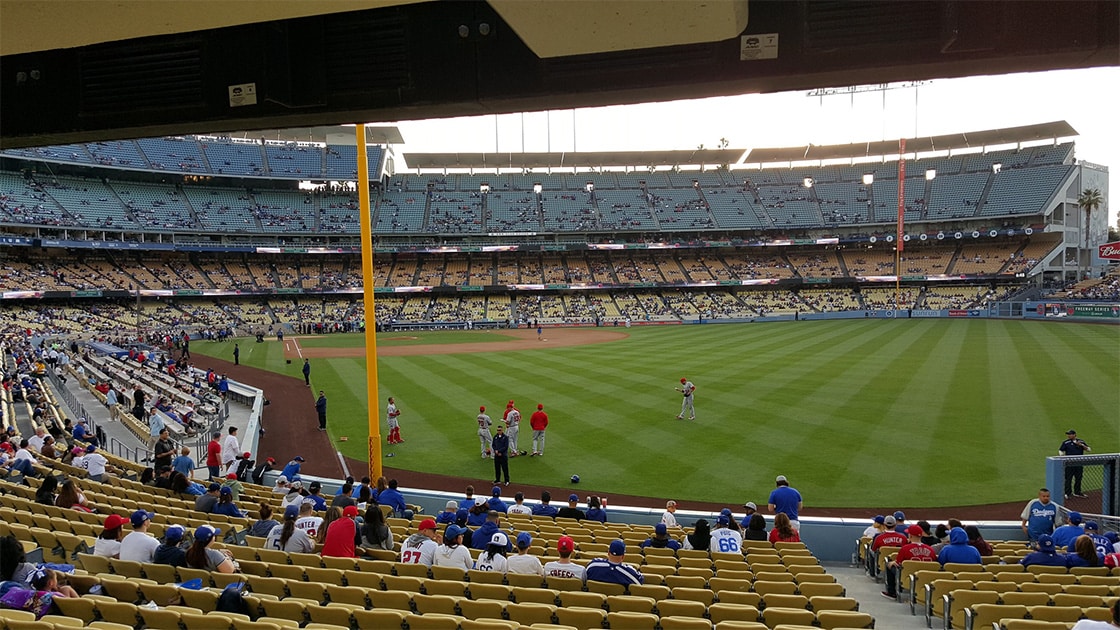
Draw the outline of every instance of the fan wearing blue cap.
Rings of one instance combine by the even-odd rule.
[[[500,486],[496,485],[492,489],[491,498],[487,501],[489,510],[501,513],[507,513],[508,509],[508,505],[500,498],[501,490]]]
[[[614,583],[625,585],[644,584],[644,577],[638,569],[631,565],[624,562],[626,553],[626,543],[619,538],[610,543],[607,557],[594,559],[586,566],[586,580],[591,581]]]
[[[663,523],[657,523],[654,527],[654,535],[642,542],[639,546],[642,548],[650,547],[657,548],[667,548],[677,550],[681,547],[679,542],[669,537],[667,526]]]
[[[717,518],[717,528],[712,530],[710,534],[710,543],[709,550],[724,553],[741,553],[742,537],[739,531],[730,529],[731,517],[725,514],[720,514]]]
[[[175,567],[180,567],[185,566],[185,550],[180,547],[183,538],[185,534],[185,528],[181,525],[170,525],[164,532],[163,542],[161,542],[154,553],[152,562],[156,564],[163,564]]]
[[[265,548],[270,549],[277,549],[288,552],[310,553],[314,551],[315,543],[304,530],[296,527],[296,522],[300,516],[300,505],[292,504],[285,508],[282,524],[275,526],[266,537]]]
[[[896,522],[895,531],[905,535],[909,527],[905,522],[906,518],[903,511],[899,510],[894,513],[893,515]]]
[[[518,554],[507,558],[508,569],[508,573],[534,575],[544,578],[544,568],[537,556],[529,554],[529,550],[532,544],[532,537],[530,533],[524,531],[519,533],[516,539],[516,546]]]
[[[228,550],[219,550],[212,548],[212,544],[217,537],[221,535],[221,530],[207,524],[198,527],[194,533],[194,541],[186,553],[186,565],[190,568],[200,569],[228,574],[236,572],[238,568],[236,562]]]
[[[1037,541],[1037,551],[1031,552],[1020,560],[1020,564],[1027,567],[1036,565],[1045,566],[1060,566],[1065,567],[1067,564],[1067,557],[1063,554],[1056,553],[1056,548],[1053,540],[1051,536],[1047,534],[1041,534]]]
[[[154,514],[143,510],[136,510],[130,517],[130,521],[133,531],[124,537],[121,543],[119,559],[137,562],[152,562],[154,553],[159,544],[157,539],[147,533]]]
[[[433,566],[459,567],[466,571],[473,569],[473,559],[468,548],[462,544],[466,528],[451,523],[444,531],[443,543],[438,546],[434,555]]]
[[[586,514],[578,508],[579,497],[575,494],[570,494],[568,498],[568,505],[559,509],[557,513],[557,518],[569,518],[578,520],[582,520],[586,518]]]
[[[1067,548],[1073,545],[1074,540],[1085,533],[1084,527],[1082,525],[1082,515],[1078,512],[1069,512],[1066,517],[1067,524],[1057,528],[1051,535],[1054,543],[1057,548]]]
[[[1087,521],[1084,526],[1086,535],[1090,538],[1098,553],[1102,555],[1109,553],[1113,551],[1113,543],[1101,533],[1099,524],[1095,521]]]

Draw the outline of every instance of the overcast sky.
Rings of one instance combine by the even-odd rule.
[[[1076,155],[1080,159],[1120,169],[1120,118],[1116,113],[1120,96],[1120,67],[934,80],[918,86],[852,95],[809,97],[805,91],[558,111],[397,122],[405,141],[399,152],[455,152],[590,151],[694,149],[701,144],[713,149],[725,137],[733,148],[786,147],[946,134],[1065,120],[1078,131]],[[1120,204],[1110,204],[1110,225],[1115,225]],[[1110,173],[1109,189],[1115,189],[1115,177]]]

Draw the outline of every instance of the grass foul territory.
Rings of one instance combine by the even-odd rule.
[[[399,408],[403,444],[386,448],[392,467],[490,480],[492,462],[480,458],[475,415],[483,404],[497,423],[508,399],[514,399],[525,417],[519,447],[530,451],[529,414],[542,402],[550,418],[545,456],[513,459],[510,474],[518,482],[560,486],[577,473],[588,487],[632,495],[724,501],[730,497],[764,503],[778,473],[786,475],[810,505],[821,507],[904,504],[913,506],[968,505],[1017,500],[1032,496],[1043,481],[1043,457],[1054,454],[1071,425],[1099,451],[1115,450],[1120,424],[1120,347],[1115,326],[995,320],[959,321],[917,319],[893,321],[830,321],[633,328],[620,340],[584,346],[550,347],[544,342],[524,350],[488,352],[484,343],[506,339],[500,332],[421,332],[384,334],[385,346],[441,344],[444,354],[379,357],[380,407],[393,395]],[[312,358],[312,393],[324,388],[332,403],[330,435],[350,437],[337,446],[351,457],[365,458],[365,362],[361,357]],[[262,344],[243,342],[242,363],[298,377],[302,360],[286,363],[282,344],[272,340]],[[297,339],[303,350],[361,347],[360,334]],[[677,420],[682,398],[674,390],[683,376],[695,383],[696,421]],[[192,349],[225,357],[232,345],[199,341]],[[470,354],[456,350],[470,342]]]

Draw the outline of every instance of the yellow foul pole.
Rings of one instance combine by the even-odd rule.
[[[375,480],[382,475],[382,463],[380,431],[376,335],[376,325],[374,295],[374,255],[372,239],[371,212],[369,178],[365,126],[360,124],[355,126],[357,147],[357,184],[359,196],[359,202],[365,331],[368,413],[368,442],[369,476]]]

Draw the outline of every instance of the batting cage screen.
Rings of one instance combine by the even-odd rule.
[[[1046,482],[1056,503],[1060,505],[1064,514],[1073,511],[1081,512],[1085,518],[1095,515],[1103,530],[1120,531],[1120,453],[1110,454],[1048,457],[1046,465]]]

